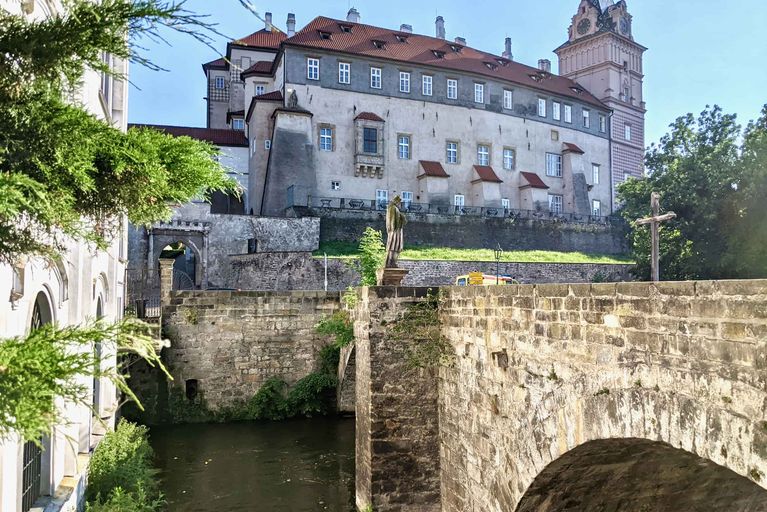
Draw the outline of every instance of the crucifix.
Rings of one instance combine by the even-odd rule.
[[[676,218],[678,216],[672,211],[660,216],[659,195],[656,191],[651,193],[651,204],[652,216],[647,218],[637,220],[636,225],[643,225],[650,224],[651,232],[651,257],[652,281],[656,282],[660,281],[659,257],[659,229],[662,222]]]

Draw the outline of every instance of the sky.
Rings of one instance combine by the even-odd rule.
[[[708,105],[718,104],[728,113],[735,113],[742,124],[757,117],[767,100],[767,0],[628,0],[628,8],[633,17],[633,30],[635,41],[649,48],[644,57],[644,95],[647,105],[646,144],[657,142],[676,118],[689,112],[698,114]],[[274,24],[284,30],[288,11],[296,14],[298,30],[318,15],[344,19],[349,8],[354,5],[361,14],[363,23],[396,29],[403,23],[412,24],[415,33],[434,35],[434,19],[439,14],[445,18],[447,38],[465,37],[471,47],[501,55],[505,37],[512,37],[514,60],[536,67],[539,58],[551,59],[555,73],[558,61],[552,50],[567,40],[567,27],[581,0],[481,0],[472,2],[453,0],[325,0],[319,3],[307,0],[262,2],[251,0],[258,13],[272,12]],[[221,38],[215,45],[219,53],[185,35],[164,31],[168,44],[143,40],[144,55],[168,71],[153,71],[135,64],[130,70],[129,122],[191,126],[205,126],[205,83],[201,64],[219,57],[226,49],[226,40]],[[186,7],[191,11],[207,14],[219,31],[232,39],[242,37],[263,28],[263,23],[235,0],[187,0]]]

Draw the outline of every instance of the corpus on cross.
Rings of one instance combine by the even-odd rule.
[[[678,216],[673,212],[669,212],[660,216],[659,195],[656,191],[651,193],[651,206],[652,216],[647,218],[639,219],[636,222],[637,225],[643,225],[650,224],[651,230],[651,257],[652,281],[656,282],[660,281],[659,257],[659,229],[662,222],[676,218]]]

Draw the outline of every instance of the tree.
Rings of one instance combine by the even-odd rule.
[[[359,258],[361,269],[361,286],[375,286],[377,283],[377,271],[383,267],[385,260],[386,250],[382,240],[382,232],[367,226],[360,240],[359,248],[360,254]]]
[[[237,191],[235,182],[226,177],[225,169],[213,158],[217,150],[210,145],[185,137],[176,138],[146,128],[123,133],[92,116],[77,103],[77,89],[87,69],[111,74],[112,70],[101,60],[104,53],[159,69],[140,54],[141,37],[162,38],[157,30],[164,27],[183,32],[209,45],[214,27],[184,8],[184,1],[140,0],[66,0],[66,12],[35,22],[0,9],[0,222],[0,263],[14,262],[26,256],[49,255],[65,248],[67,240],[80,239],[103,248],[117,232],[124,217],[137,224],[147,224],[170,217],[173,206],[199,196],[210,196],[213,191]],[[27,439],[36,439],[60,419],[56,398],[87,405],[86,390],[78,384],[78,376],[108,377],[133,399],[118,368],[102,371],[92,347],[96,341],[106,340],[157,365],[160,361],[144,325],[131,320],[112,325],[96,324],[62,329],[48,325],[24,337],[0,340],[0,439],[12,431]]]
[[[734,235],[744,229],[752,232],[753,226],[765,224],[758,217],[758,205],[753,203],[760,185],[764,186],[765,173],[764,158],[764,120],[749,125],[743,145],[739,145],[741,130],[734,115],[724,114],[718,106],[706,108],[697,119],[691,114],[678,118],[671,126],[671,131],[649,149],[645,161],[649,176],[644,180],[629,180],[618,187],[619,199],[623,204],[620,213],[630,223],[649,213],[651,191],[660,192],[662,209],[677,212],[677,218],[664,224],[661,230],[661,270],[663,279],[713,279],[743,277],[744,269],[765,260],[764,245],[753,244],[744,236],[739,237],[741,249],[733,251]],[[635,227],[630,236],[630,245],[637,264],[637,275],[649,279],[650,230]]]

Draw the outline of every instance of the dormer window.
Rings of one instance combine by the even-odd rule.
[[[408,39],[408,37],[404,35],[400,34],[396,34],[395,36],[398,42],[402,43],[406,43]]]
[[[347,33],[351,33],[352,31],[352,26],[350,25],[344,25],[342,23],[339,27],[341,31]]]
[[[320,37],[324,40],[330,40],[331,38],[331,34],[330,32],[320,31],[319,32]]]
[[[378,49],[385,49],[385,42],[380,40],[372,40],[373,45]]]
[[[462,49],[462,46],[455,44],[451,44],[453,45],[450,45],[451,50],[456,53],[460,53]]]
[[[493,70],[497,69],[498,66],[495,64],[491,62],[484,62],[484,64],[488,69]]]
[[[583,91],[583,89],[579,87],[575,86],[569,88],[573,91],[573,92],[577,94],[581,94]]]
[[[509,61],[505,59],[500,58],[495,61],[501,66],[507,66]]]
[[[437,50],[432,50],[432,52],[436,58],[441,59],[443,59],[445,56],[445,52]]]
[[[540,75],[536,74],[530,74],[529,76],[532,80],[536,82],[540,82],[542,79]]]

